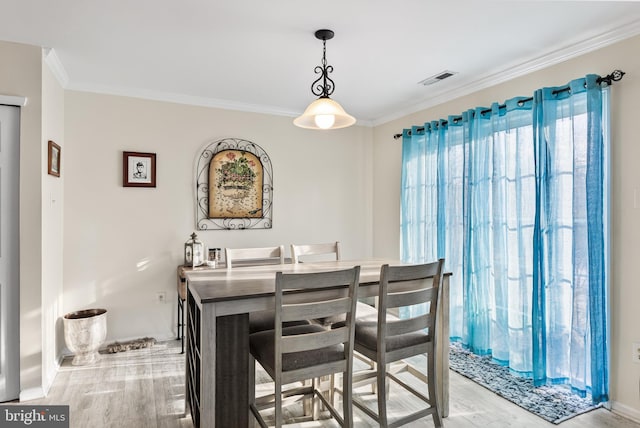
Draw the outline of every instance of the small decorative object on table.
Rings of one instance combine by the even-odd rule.
[[[208,259],[206,263],[209,267],[213,268],[217,268],[220,262],[221,258],[221,248],[210,248],[208,251]]]
[[[195,232],[191,234],[191,239],[186,242],[184,248],[184,264],[189,266],[196,267],[205,264],[205,253],[204,244],[198,240]]]

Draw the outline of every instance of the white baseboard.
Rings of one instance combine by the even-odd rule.
[[[21,402],[28,401],[36,399],[40,399],[45,397],[44,391],[42,387],[36,387],[27,389],[21,391],[19,395],[19,401]]]
[[[611,411],[619,415],[632,420],[636,422],[640,423],[640,410],[631,407],[618,402],[612,401],[611,404]]]
[[[65,355],[60,354],[54,362],[52,369],[49,373],[48,378],[44,380],[45,382],[43,386],[43,390],[46,397],[47,396],[51,387],[60,368]]]

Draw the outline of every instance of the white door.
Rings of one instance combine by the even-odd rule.
[[[19,147],[20,107],[0,105],[0,402],[17,399],[19,395]]]

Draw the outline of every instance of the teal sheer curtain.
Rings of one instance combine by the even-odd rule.
[[[608,110],[597,76],[590,75],[563,87],[539,89],[532,97],[508,99],[503,106],[495,103],[490,108],[480,107],[403,132],[401,218],[401,257],[408,262],[423,262],[445,257],[447,270],[453,273],[451,280],[450,334],[452,338],[479,355],[491,355],[495,361],[508,366],[515,375],[533,377],[535,384],[568,384],[580,395],[591,394],[594,402],[608,401],[608,383],[606,263],[606,166],[603,118]]]

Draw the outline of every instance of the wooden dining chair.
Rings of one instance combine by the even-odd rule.
[[[341,260],[340,249],[340,241],[335,241],[337,242],[314,244],[291,244],[291,254],[292,264],[301,263],[306,260],[310,261],[327,260]],[[340,321],[341,319],[334,317],[315,319],[314,321],[328,327],[335,322]]]
[[[226,269],[232,269],[236,266],[256,266],[278,264],[285,264],[285,257],[284,246],[271,247],[235,248],[226,248],[225,253]],[[272,310],[252,312],[249,315],[249,333],[266,330],[273,330],[275,321],[275,315]],[[306,322],[288,323],[288,326],[294,325],[307,324]]]
[[[334,242],[314,244],[291,244],[291,257],[293,264],[305,262],[303,261],[341,260],[341,248],[339,240]],[[316,379],[322,390],[326,390],[328,399],[334,402],[334,388],[335,378],[332,374],[329,378],[325,377]],[[327,328],[332,328],[332,325],[337,323],[343,326],[345,318],[343,314],[335,316],[316,318],[311,321]],[[361,312],[370,307],[365,303],[361,302],[357,302],[357,312]],[[372,367],[374,364],[369,361],[364,361]],[[324,385],[328,383],[326,387]]]
[[[292,262],[295,263],[303,262],[305,260],[319,260],[323,259],[327,261],[328,257],[320,257],[323,256],[331,256],[331,260],[341,260],[340,249],[340,241],[330,243],[312,244],[297,245],[299,244],[291,244],[291,254]]]
[[[283,418],[283,385],[304,381],[304,386],[286,390],[286,396],[303,395],[317,397],[342,427],[353,427],[351,395],[351,385],[353,366],[353,352],[354,326],[360,267],[356,266],[350,269],[312,273],[276,274],[275,307],[276,321],[274,330],[250,334],[250,351],[253,359],[259,362],[275,383],[275,394],[270,401],[275,407],[275,427],[281,427]],[[335,373],[342,373],[343,407],[341,415],[317,387],[315,382],[309,380]],[[343,314],[346,321],[341,328],[327,329],[315,324],[287,327],[282,326],[284,322],[305,321],[318,317],[325,317]],[[250,409],[261,427],[268,427],[260,411],[263,406],[256,404],[256,399],[252,396]],[[258,400],[264,402],[264,397]]]
[[[291,244],[291,257],[293,263],[301,263],[307,260],[341,260],[341,250],[340,241],[335,242],[315,244]],[[312,321],[330,329],[335,324],[344,325],[344,316],[338,315],[338,316],[318,318]],[[359,301],[357,304],[357,313],[368,313],[372,308],[368,303]],[[333,396],[334,375],[329,379],[330,385],[328,389],[328,396],[333,402]],[[364,358],[360,355],[356,356],[372,367],[374,367],[372,362]],[[324,381],[319,378],[318,382]]]
[[[431,414],[436,427],[442,427],[442,419],[438,409],[436,386],[435,353],[437,349],[436,336],[437,310],[440,286],[442,280],[444,259],[437,262],[418,265],[396,266],[383,265],[381,270],[377,313],[359,315],[356,321],[354,349],[376,363],[376,370],[363,375],[355,374],[354,384],[362,384],[362,380],[368,378],[376,382],[376,389],[378,409],[377,414],[354,396],[352,403],[366,413],[383,427],[397,427]],[[387,408],[388,390],[386,384],[387,377],[429,405],[413,413],[406,415],[388,424]],[[388,364],[421,354],[427,354],[426,372],[428,396],[408,385],[389,370]],[[424,303],[428,305],[426,312],[414,316],[410,311],[408,316],[400,318],[388,313],[393,309],[395,313],[399,313],[400,309]],[[424,380],[422,376],[417,377]]]

